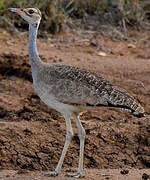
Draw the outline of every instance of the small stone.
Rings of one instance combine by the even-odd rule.
[[[128,44],[128,48],[135,48],[137,47],[133,44]]]
[[[11,53],[8,51],[4,51],[3,54],[5,55],[9,55]]]
[[[149,175],[145,173],[142,175],[142,180],[150,180],[150,175]]]
[[[90,43],[91,46],[96,46],[97,48],[99,44],[97,40],[91,40]]]
[[[122,170],[119,172],[123,175],[125,175],[129,173],[129,170],[124,170],[126,169]]]
[[[97,52],[97,55],[100,56],[104,56],[104,57],[108,55],[104,52]]]

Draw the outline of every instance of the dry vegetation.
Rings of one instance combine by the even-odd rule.
[[[42,12],[42,16],[43,16],[41,24],[41,29],[49,32],[56,33],[68,27],[72,29],[76,29],[78,27],[86,29],[98,30],[104,25],[108,25],[112,27],[119,27],[123,32],[127,32],[127,28],[130,26],[135,27],[143,26],[143,22],[144,22],[148,19],[149,11],[147,7],[148,0],[143,1],[135,0],[77,0],[32,0],[34,1],[26,0],[0,0],[0,15],[4,21],[1,22],[1,26],[6,26],[6,24],[10,26],[9,19],[11,15],[7,13],[6,9],[9,7],[38,7]],[[15,16],[14,23],[16,27],[27,27],[26,23],[19,18],[17,20]]]

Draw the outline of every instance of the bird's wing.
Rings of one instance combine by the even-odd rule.
[[[60,102],[71,104],[85,105],[86,104],[93,105],[102,104],[107,105],[107,101],[109,94],[112,89],[112,85],[107,81],[105,80],[99,75],[91,71],[73,66],[55,64],[45,68],[43,74],[39,74],[42,75],[45,83],[43,87],[47,86],[46,87],[49,92],[49,94],[53,95]]]

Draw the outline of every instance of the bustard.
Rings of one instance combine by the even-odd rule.
[[[83,172],[83,159],[84,149],[85,131],[80,121],[79,114],[86,110],[87,110],[93,106],[104,106],[120,108],[131,111],[134,115],[139,116],[144,116],[144,110],[142,106],[131,96],[127,93],[117,89],[107,81],[97,74],[88,70],[82,68],[76,67],[70,65],[56,64],[50,64],[42,62],[39,56],[37,51],[36,44],[37,33],[41,18],[41,13],[39,9],[33,8],[26,8],[22,9],[18,8],[9,8],[9,10],[18,14],[25,20],[29,23],[29,57],[31,66],[34,89],[37,94],[44,103],[61,113],[65,119],[66,123],[66,139],[61,156],[54,172],[46,172],[45,175],[50,176],[55,176],[59,174],[61,170],[64,159],[66,153],[71,140],[73,136],[73,132],[71,123],[70,118],[73,117],[77,126],[79,139],[80,139],[80,148],[78,170],[75,174],[67,174],[67,176],[76,177],[80,177]]]

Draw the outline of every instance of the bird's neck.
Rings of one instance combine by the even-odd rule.
[[[37,33],[39,25],[39,23],[37,23],[31,24],[30,22],[29,27],[29,53],[30,63],[31,65],[39,63],[41,61],[39,56],[38,53],[36,45]]]

